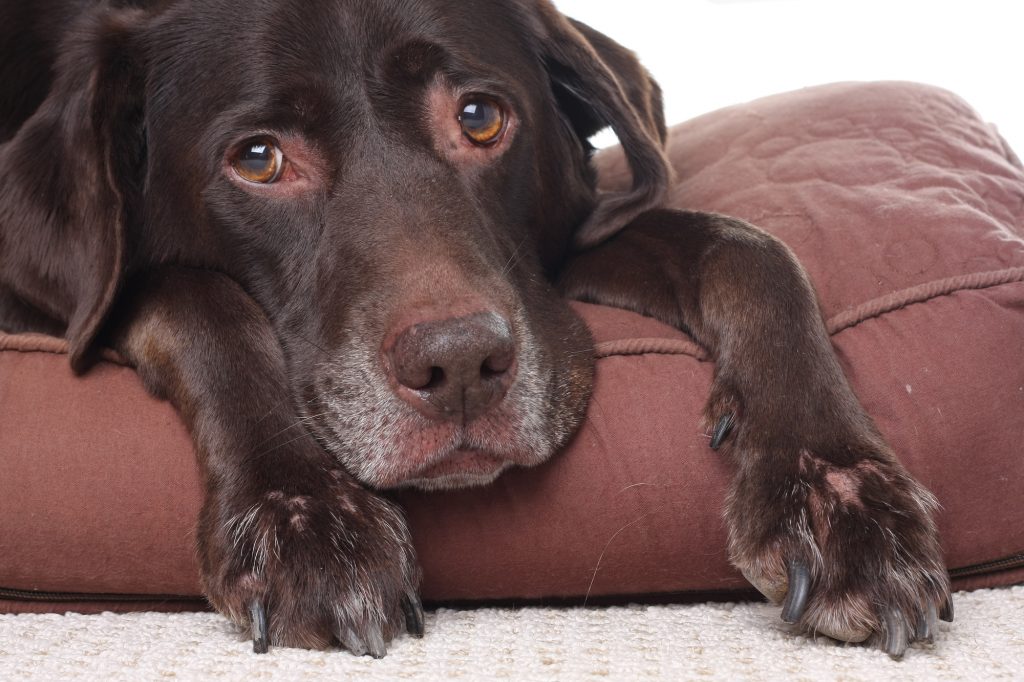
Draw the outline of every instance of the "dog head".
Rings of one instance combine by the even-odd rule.
[[[510,465],[537,465],[567,441],[583,418],[593,378],[590,335],[550,283],[571,251],[603,240],[662,199],[668,179],[659,91],[633,55],[606,37],[561,15],[548,0],[489,1],[411,0],[304,2],[210,0],[203,3],[173,2],[151,12],[99,10],[72,37],[48,101],[22,133],[43,137],[47,126],[64,131],[41,143],[68,165],[56,175],[78,202],[70,220],[88,224],[64,296],[75,362],[82,366],[126,275],[167,263],[214,269],[236,279],[264,310],[285,349],[298,410],[320,442],[368,485],[436,488],[487,483]],[[587,138],[608,125],[618,134],[633,173],[633,188],[620,194],[598,194]]]

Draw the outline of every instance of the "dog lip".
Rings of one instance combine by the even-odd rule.
[[[427,481],[450,477],[457,478],[472,478],[493,476],[499,470],[506,467],[509,463],[507,459],[479,449],[460,446],[443,457],[432,461],[422,468],[408,476],[408,480]]]

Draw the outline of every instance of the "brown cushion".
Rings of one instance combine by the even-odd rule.
[[[1024,581],[1024,458],[1020,457],[1024,415],[1024,169],[995,133],[953,94],[921,85],[884,83],[831,85],[782,95],[706,115],[674,128],[670,150],[678,171],[673,205],[729,213],[754,222],[784,239],[802,259],[818,289],[835,346],[858,395],[909,469],[938,496],[943,508],[938,521],[948,562],[960,588]],[[402,494],[425,572],[424,597],[434,601],[695,593],[735,596],[749,586],[727,563],[721,505],[731,466],[710,450],[697,422],[714,368],[685,336],[657,322],[618,310],[579,304],[598,341],[597,383],[587,422],[568,449],[540,468],[510,472],[488,489],[441,494]],[[199,594],[192,528],[200,502],[199,484],[187,434],[170,406],[147,396],[131,369],[106,361],[81,379],[70,375],[62,342],[44,337],[0,337],[0,611],[189,607],[164,596]],[[619,182],[620,161],[613,153],[602,158],[608,183]],[[103,595],[134,595],[145,602],[116,601]],[[70,594],[19,595],[15,590]]]

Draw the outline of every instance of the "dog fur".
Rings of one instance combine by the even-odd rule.
[[[904,471],[853,394],[829,344],[810,281],[785,245],[749,224],[723,216],[658,209],[671,183],[660,91],[632,53],[601,34],[560,14],[548,0],[339,0],[167,1],[5,0],[0,9],[0,328],[66,336],[74,369],[85,373],[102,343],[116,348],[135,366],[151,392],[172,401],[191,431],[207,489],[197,534],[204,587],[213,606],[252,632],[257,652],[272,644],[317,647],[338,643],[357,654],[385,655],[386,642],[402,630],[423,634],[416,559],[401,512],[373,490],[406,486],[435,489],[488,483],[510,466],[537,466],[564,446],[582,421],[592,386],[592,340],[567,299],[624,307],[677,326],[703,344],[717,361],[706,421],[737,466],[726,514],[733,563],[798,626],[852,642],[871,639],[896,656],[953,614],[934,521],[935,500]],[[632,174],[632,187],[621,193],[598,192],[588,138],[609,125],[618,135]],[[270,140],[286,167],[277,181],[256,184],[238,173],[239,150],[254,140]],[[500,134],[480,145],[466,131],[465,107],[489,106],[502,114]]]

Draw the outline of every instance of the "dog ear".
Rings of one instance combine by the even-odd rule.
[[[594,246],[616,233],[641,213],[662,204],[668,189],[671,171],[664,149],[667,136],[660,88],[633,53],[594,29],[563,15],[547,0],[537,2],[544,33],[544,57],[553,88],[560,105],[577,135],[583,141],[609,125],[618,136],[633,175],[632,188],[623,192],[610,192],[600,195],[596,209],[574,235],[574,245],[578,250]]]
[[[61,44],[53,81],[47,97],[7,144],[0,148],[0,219],[3,223],[5,278],[20,297],[66,323],[65,335],[70,342],[72,367],[79,372],[88,366],[95,341],[111,309],[122,278],[126,246],[126,223],[138,205],[145,157],[144,128],[144,74],[132,35],[144,19],[140,10],[112,11],[102,8],[69,33],[69,38]]]

